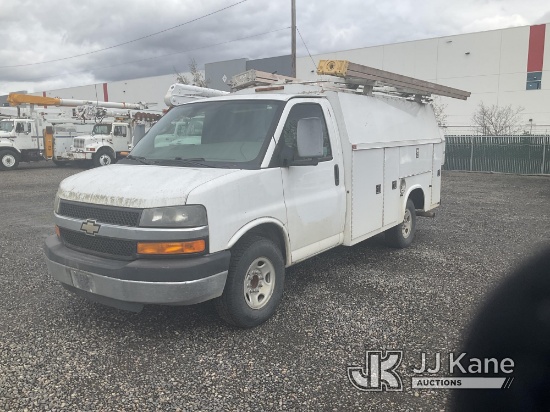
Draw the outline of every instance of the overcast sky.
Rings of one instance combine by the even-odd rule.
[[[189,59],[195,59],[201,69],[205,63],[245,57],[252,59],[290,54],[290,0],[127,0],[1,0],[0,15],[0,95],[21,90],[35,92],[96,83],[188,71]],[[338,2],[326,0],[297,0],[297,27],[312,54],[471,32],[550,22],[550,2],[545,0],[342,0]],[[298,57],[308,54],[298,35]]]

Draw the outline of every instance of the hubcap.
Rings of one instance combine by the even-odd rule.
[[[8,154],[2,157],[2,164],[6,167],[13,167],[15,164],[15,158],[12,154]]]
[[[273,265],[268,259],[262,257],[254,260],[248,269],[244,281],[244,297],[248,306],[253,309],[260,309],[268,303],[274,291],[275,279],[275,271]]]
[[[404,220],[402,226],[402,234],[405,239],[409,237],[411,233],[412,227],[412,218],[411,213],[409,209],[405,210]]]
[[[111,157],[106,154],[102,154],[99,158],[99,163],[103,166],[110,165],[111,163]]]

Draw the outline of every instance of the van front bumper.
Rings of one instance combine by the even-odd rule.
[[[53,278],[61,282],[64,287],[88,299],[126,310],[139,311],[146,304],[179,305],[188,305],[198,303],[221,296],[226,283],[230,257],[230,251],[223,251],[207,255],[177,259],[139,259],[132,261],[123,261],[95,256],[69,249],[55,235],[47,238],[44,247],[48,269]]]

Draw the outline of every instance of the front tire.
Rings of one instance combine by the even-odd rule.
[[[215,301],[216,308],[221,318],[232,325],[244,328],[249,328],[257,326],[266,321],[274,314],[283,294],[285,273],[284,259],[279,248],[270,240],[260,236],[252,235],[241,240],[233,249],[229,271],[223,295]]]
[[[4,170],[7,171],[16,169],[18,166],[20,161],[20,157],[19,153],[12,150],[2,150],[0,153],[0,170]]]
[[[96,151],[98,152],[93,155],[93,163],[95,167],[106,166],[107,166],[114,163],[115,159],[113,154],[109,149],[103,148]]]
[[[413,242],[416,230],[416,211],[415,206],[412,200],[408,198],[404,214],[404,218],[402,223],[388,230],[385,235],[386,242],[391,246],[397,248],[406,248]]]

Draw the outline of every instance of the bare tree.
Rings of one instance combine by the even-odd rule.
[[[433,98],[432,105],[436,119],[437,123],[438,123],[439,127],[446,127],[447,125],[447,115],[445,111],[447,107],[447,104],[444,104],[439,96],[437,96]]]
[[[185,75],[178,72],[175,66],[173,68],[176,75],[176,82],[182,84],[189,84],[189,81]]]
[[[521,130],[523,126],[520,113],[525,109],[520,106],[514,108],[510,105],[501,107],[497,105],[486,106],[483,102],[481,102],[474,113],[472,119],[473,123],[483,135],[492,135],[496,136],[501,135],[508,135],[517,134]]]
[[[189,84],[195,86],[203,87],[207,87],[209,82],[204,76],[202,72],[198,69],[198,65],[194,59],[190,59],[189,64],[189,71],[191,75],[191,79],[187,78],[184,74],[179,73],[175,67],[174,68],[176,75],[176,82],[183,84]]]

